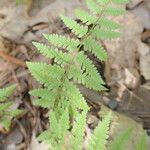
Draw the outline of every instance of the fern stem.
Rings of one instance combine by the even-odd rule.
[[[110,4],[112,0],[109,0],[104,6],[101,12],[98,16],[98,19],[97,19],[92,27],[85,36],[84,35],[80,41],[82,41],[80,42],[83,43],[84,40],[89,37],[92,32],[96,26],[97,24],[100,20],[104,13],[106,9],[109,4],[109,2]],[[82,44],[81,43],[81,45],[82,47]]]
[[[84,41],[85,41],[85,39],[89,37],[96,26],[98,22],[99,22],[105,11],[107,7],[111,2],[113,0],[109,0],[104,6],[101,12],[98,16],[98,18],[95,22],[92,27],[88,32],[87,34],[83,36],[80,40],[80,45],[78,47],[77,51],[70,52],[70,57],[72,57],[72,61],[71,63],[66,65],[65,67],[64,65],[65,71],[65,72],[61,79],[62,83],[62,85],[58,88],[57,92],[58,94],[55,100],[54,108],[58,105],[59,101],[60,97],[61,98],[63,86],[66,79],[69,73],[69,70],[72,65],[74,65],[75,61],[74,63],[76,57],[78,53],[76,52],[79,52],[82,46]]]

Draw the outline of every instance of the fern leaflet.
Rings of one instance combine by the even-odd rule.
[[[88,27],[86,26],[81,25],[75,21],[65,16],[62,16],[61,14],[61,18],[66,26],[72,30],[72,32],[80,38],[84,36],[87,32],[88,31]]]
[[[13,102],[7,100],[7,98],[11,95],[14,90],[16,86],[17,85],[14,85],[10,86],[6,88],[0,89],[0,121],[2,125],[2,127],[4,127],[7,131],[10,128],[12,119],[17,116],[21,114],[22,112],[22,110],[18,109],[14,110],[11,108],[13,104]]]
[[[128,129],[122,133],[118,136],[116,138],[111,144],[109,148],[107,149],[110,150],[115,150],[117,149],[121,150],[125,150],[125,145],[129,138],[132,132],[132,129]]]
[[[109,128],[111,121],[111,116],[112,118],[111,113],[110,111],[109,114],[105,117],[104,118],[100,124],[99,122],[99,125],[97,127],[94,131],[94,133],[91,138],[89,142],[88,149],[89,150],[105,150],[106,148],[107,140],[109,136]]]

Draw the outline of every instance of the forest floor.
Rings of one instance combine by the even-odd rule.
[[[45,150],[43,144],[40,148],[38,143],[34,137],[46,128],[47,126],[46,110],[36,107],[32,105],[33,98],[27,93],[33,89],[39,87],[39,84],[33,79],[26,66],[26,61],[35,61],[50,62],[50,61],[38,53],[32,43],[33,40],[44,42],[42,35],[42,33],[53,33],[68,34],[69,32],[58,17],[62,13],[71,17],[74,17],[74,8],[79,7],[84,7],[84,0],[45,0],[41,1],[35,0],[30,10],[28,10],[25,5],[16,5],[13,0],[1,0],[0,3],[0,88],[13,84],[17,84],[17,88],[14,94],[11,98],[15,103],[13,108],[25,108],[25,113],[14,120],[10,131],[5,131],[0,125],[0,150]],[[110,41],[103,41],[109,55],[109,60],[106,62],[100,62],[92,58],[96,65],[101,75],[104,77],[109,90],[108,92],[98,93],[80,86],[81,91],[86,98],[88,102],[93,108],[89,114],[89,118],[87,123],[91,129],[95,127],[99,119],[97,116],[101,108],[101,104],[103,104],[109,108],[124,115],[128,116],[137,122],[137,124],[142,124],[142,128],[147,130],[147,132],[150,136],[150,57],[150,24],[149,26],[146,16],[145,20],[138,14],[139,10],[145,16],[150,12],[150,8],[147,0],[139,3],[134,4],[131,2],[127,7],[129,11],[127,15],[120,17],[114,19],[124,25],[122,30],[123,36],[116,40]]]

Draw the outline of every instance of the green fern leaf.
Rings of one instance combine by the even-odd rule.
[[[49,134],[51,135],[50,139],[51,143],[50,143],[53,147],[57,147],[57,145],[60,149],[61,145],[63,145],[65,142],[65,136],[68,131],[70,122],[69,119],[68,109],[65,109],[61,116],[60,115],[60,119],[57,119],[55,112],[51,111],[49,114],[50,120],[50,128],[47,130],[49,130]],[[45,134],[40,135],[39,139],[42,140],[45,138],[46,139],[50,137],[48,136],[47,132],[43,133]]]
[[[86,113],[88,112],[84,111],[80,114],[78,114],[78,115],[75,119],[75,120],[72,131],[71,131],[73,135],[73,137],[71,141],[72,141],[72,145],[71,150],[82,150],[82,148],[83,140],[85,135],[84,131],[85,133],[86,121]]]
[[[83,51],[81,52],[79,52],[76,58],[77,63],[80,65],[81,65],[82,68],[80,69],[84,70],[87,75],[88,75],[97,82],[102,84],[106,84],[105,83],[100,76],[96,68],[91,60],[85,55]]]
[[[59,130],[60,132],[58,136],[61,140],[62,139],[63,142],[65,142],[64,139],[66,132],[68,132],[69,126],[70,128],[69,114],[68,109],[65,109],[65,110],[61,117],[59,121]]]
[[[76,17],[82,21],[82,22],[87,24],[88,25],[95,23],[97,19],[96,18],[95,16],[91,15],[87,12],[81,9],[76,9],[75,14],[76,12]]]
[[[47,85],[51,84],[52,83],[59,85],[60,83],[60,79],[64,73],[64,70],[63,69],[56,65],[52,66],[53,65],[49,65],[45,63],[35,63],[27,62],[27,65],[31,73],[34,77],[36,79],[41,83]]]
[[[12,104],[12,102],[4,102],[6,103],[1,103],[0,108],[0,114],[1,114],[9,108]]]
[[[21,109],[17,109],[15,110],[11,110],[10,114],[11,114],[12,117],[15,117],[20,115],[25,111]]]
[[[97,3],[93,0],[86,0],[86,3],[88,8],[91,12],[95,14],[99,14],[100,12],[100,8]]]
[[[88,145],[88,150],[105,150],[106,148],[107,141],[109,134],[109,127],[111,122],[111,118],[112,116],[110,111],[109,114],[106,116],[104,118],[101,123],[98,124],[98,125],[94,131],[94,133],[91,138]],[[115,150],[117,150],[116,148]]]
[[[8,130],[11,124],[12,119],[17,116],[21,114],[24,111],[22,110],[16,109],[14,110],[11,108],[13,104],[13,102],[7,100],[6,98],[7,98],[11,95],[14,90],[16,86],[17,85],[13,85],[11,86],[10,86],[6,88],[0,89],[0,120],[2,127],[3,127],[7,130]]]
[[[115,149],[121,150],[125,150],[125,145],[127,142],[132,132],[132,129],[128,129],[122,133],[118,136],[116,138],[111,144],[109,148],[107,149],[110,150],[117,150]]]
[[[84,85],[88,88],[93,89],[99,91],[103,91],[107,89],[103,86],[102,87],[102,83],[103,81],[98,82],[93,78],[92,78],[88,75],[86,74],[88,73],[83,73],[82,75],[83,70],[82,70],[78,68],[78,69],[74,67],[73,66],[70,70],[69,74],[69,78],[73,78],[73,80],[76,84],[77,83]],[[102,80],[101,78],[100,80]]]
[[[98,27],[94,29],[92,34],[93,34],[94,37],[98,39],[106,40],[110,40],[116,38],[117,38],[122,34],[116,31],[104,30],[98,28]]]
[[[76,66],[71,66],[68,74],[68,78],[71,79],[73,78],[74,81],[78,83],[82,83],[82,82],[84,79],[86,75],[86,74],[82,72],[84,71],[79,68],[76,68]]]
[[[1,121],[4,128],[7,130],[10,128],[11,124],[11,119],[7,117],[3,117],[2,121]]]
[[[47,131],[44,131],[39,135],[37,139],[39,140],[37,141],[45,141],[43,142],[47,141],[46,142],[50,140],[51,139],[51,135],[50,130],[45,130]]]
[[[86,110],[88,110],[88,106],[87,103],[86,103],[84,98],[77,87],[73,84],[70,82],[66,82],[64,85],[64,89],[66,89],[66,93],[65,93],[68,98],[69,98],[71,102],[71,106],[73,106],[74,107],[83,110],[81,109]]]
[[[84,42],[84,49],[91,52],[100,60],[106,60],[107,58],[107,54],[103,47],[101,45],[100,47],[100,43],[99,45],[95,40],[90,37],[88,37]]]
[[[36,106],[44,108],[49,108],[49,109],[54,107],[54,99],[47,99],[41,98],[43,99],[37,99],[33,101],[33,104]]]
[[[106,18],[101,18],[98,23],[100,26],[100,28],[112,30],[116,29],[120,29],[121,27],[121,25],[117,23]]]
[[[53,93],[55,92],[49,89],[43,88],[45,89],[41,88],[39,89],[35,89],[29,92],[30,95],[35,96],[42,98],[48,98],[46,99],[50,98],[51,99],[57,95]],[[52,88],[58,88],[56,87],[58,86],[54,87]]]
[[[107,90],[101,83],[97,82],[93,79],[88,76],[86,76],[84,80],[84,84],[82,82],[82,84],[86,86],[87,88],[92,89],[96,91],[106,91]]]
[[[80,43],[78,39],[72,39],[74,38],[71,39],[70,37],[66,37],[61,35],[54,34],[48,35],[49,34],[44,34],[44,36],[49,42],[55,46],[59,47],[60,48],[64,48],[70,51],[71,49],[71,51],[77,48],[77,47]]]
[[[17,85],[12,85],[6,88],[0,89],[0,102],[2,102],[6,100],[6,98],[10,96],[14,90],[16,86]]]
[[[51,133],[55,135],[55,136],[60,134],[59,133],[59,131],[60,133],[59,128],[58,120],[57,120],[55,112],[51,111],[50,113],[49,111],[49,115],[50,121],[49,119],[50,123],[50,129]]]
[[[80,38],[84,36],[87,32],[88,31],[88,27],[86,26],[81,25],[76,22],[76,21],[71,19],[68,17],[61,15],[61,18],[66,26],[70,29],[72,30],[72,32]]]
[[[107,89],[103,86],[104,82],[98,71],[91,60],[87,57],[86,52],[88,51],[94,54],[98,59],[103,60],[107,60],[107,55],[104,49],[97,41],[97,39],[112,39],[117,37],[121,34],[115,30],[120,28],[120,25],[104,17],[108,15],[115,16],[122,14],[124,14],[124,10],[118,8],[114,8],[110,5],[113,3],[121,4],[121,0],[101,0],[101,4],[99,0],[86,0],[87,5],[92,14],[80,9],[76,10],[76,17],[82,21],[79,23],[76,21],[65,16],[61,15],[61,18],[64,23],[73,33],[75,38],[72,38],[61,35],[54,34],[50,35],[44,34],[45,38],[50,42],[51,47],[38,43],[34,42],[35,47],[45,56],[51,59],[55,59],[53,65],[44,63],[26,63],[32,75],[42,84],[44,84],[44,88],[36,89],[29,93],[37,98],[33,103],[38,106],[45,108],[48,108],[49,123],[50,125],[47,131],[40,135],[39,139],[45,141],[50,144],[52,150],[63,150],[67,149],[72,150],[82,150],[82,146],[85,135],[86,117],[89,108],[85,100],[80,91],[76,86],[76,84],[83,84],[88,88],[93,89],[99,91]],[[87,150],[94,150],[105,149],[106,147],[110,123],[111,121],[111,113],[109,113],[103,120],[100,125],[96,128],[94,134],[90,140],[90,144]],[[66,142],[66,138],[70,139],[69,147]],[[123,4],[127,0],[122,0]],[[65,52],[61,51],[64,50]]]
[[[81,64],[80,70],[83,70],[84,74],[79,77],[76,76],[78,74],[75,74],[75,79],[76,78],[78,78],[79,83],[78,81],[79,85],[80,83],[84,85],[88,88],[93,89],[98,91],[105,90],[107,89],[103,87],[102,84],[105,84],[98,72],[94,65],[92,61],[88,58],[87,57],[84,53],[83,51],[82,51],[78,53],[76,59],[76,61],[80,67]],[[72,76],[74,77],[74,73]]]
[[[35,100],[33,102],[34,105],[39,106],[45,108],[53,108],[55,99],[56,97],[56,92],[57,91],[48,89],[44,88],[46,89],[36,89],[29,92],[31,94],[29,95],[35,96],[40,98]],[[53,88],[57,89],[59,87],[55,85]]]
[[[128,12],[124,9],[119,8],[107,7],[106,10],[105,14],[106,13],[108,15],[114,16],[118,16],[123,15],[127,13]]]
[[[71,59],[70,61],[70,58],[67,53],[63,53],[63,52],[58,50],[57,48],[49,47],[43,44],[35,42],[33,42],[33,45],[38,49],[40,53],[47,57],[53,59],[51,58],[55,58],[55,62],[57,62],[59,64],[70,63]]]

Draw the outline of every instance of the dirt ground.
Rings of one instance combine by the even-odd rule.
[[[51,62],[49,60],[39,54],[33,46],[31,42],[35,40],[41,42],[45,42],[42,37],[42,33],[52,33],[69,34],[69,32],[59,18],[59,14],[63,13],[64,14],[74,18],[73,10],[77,7],[85,7],[83,0],[35,0],[30,9],[25,5],[16,5],[14,0],[0,0],[0,87],[5,87],[13,83],[17,84],[17,88],[13,96],[11,97],[15,102],[16,107],[26,109],[25,113],[14,120],[10,131],[6,131],[0,127],[0,150],[37,150],[44,149],[44,146],[39,147],[38,143],[34,137],[47,127],[46,110],[34,107],[32,103],[33,98],[27,93],[34,88],[39,87],[39,85],[30,74],[26,66],[26,61],[34,61]],[[102,41],[109,55],[109,60],[106,62],[100,62],[91,56],[100,73],[105,79],[109,91],[102,93],[95,92],[87,89],[81,86],[80,90],[94,109],[89,114],[89,124],[91,128],[97,124],[98,119],[95,114],[98,114],[102,104],[115,111],[128,116],[139,123],[142,123],[143,130],[145,128],[150,136],[150,57],[150,28],[147,22],[146,23],[147,18],[141,20],[141,16],[137,13],[140,9],[141,13],[146,11],[150,12],[150,8],[148,6],[148,1],[144,1],[136,4],[132,1],[125,7],[130,11],[123,17],[113,18],[124,25],[122,29],[123,35],[121,38],[111,41]]]

